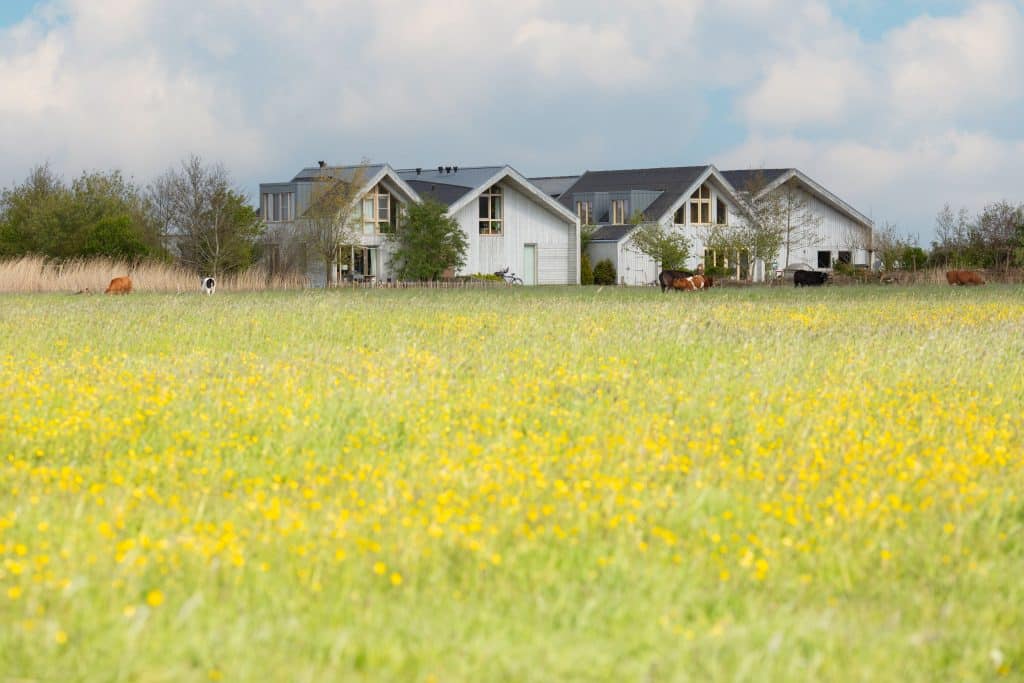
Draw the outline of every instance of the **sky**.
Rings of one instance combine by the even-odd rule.
[[[874,220],[929,244],[936,214],[946,203],[975,212],[994,200],[1024,201],[1024,0],[637,0],[628,4],[612,0],[293,0],[289,4],[264,0],[0,0],[0,188],[18,184],[37,164],[48,163],[67,179],[89,170],[118,169],[144,185],[191,154],[225,165],[240,188],[255,199],[260,182],[287,181],[302,167],[316,163],[388,162],[396,168],[509,164],[528,176],[577,174],[585,170],[714,164],[720,169],[797,167]]]

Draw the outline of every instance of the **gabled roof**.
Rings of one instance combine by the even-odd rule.
[[[386,179],[393,192],[396,188],[400,197],[403,194],[406,201],[419,202],[420,198],[416,190],[406,183],[390,165],[384,164],[312,167],[305,168],[294,177],[291,182],[313,182],[320,178],[326,177],[335,179],[347,184],[351,183],[358,173],[362,173],[363,190],[371,188]]]
[[[743,170],[727,170],[721,172],[737,191],[745,191],[752,183],[763,182],[766,186],[772,184],[783,175],[795,169],[745,169]]]
[[[463,196],[472,190],[472,187],[429,182],[421,180],[405,180],[422,197],[428,197],[448,206],[454,203]]]
[[[643,219],[650,221],[658,221],[669,211],[680,204],[694,190],[694,186],[713,175],[732,193],[734,188],[713,165],[636,169],[601,171],[588,171],[559,197],[559,202],[567,208],[573,209],[574,195],[582,193],[605,192],[625,192],[637,190],[655,191],[661,193],[643,212]]]
[[[398,171],[399,176],[418,191],[448,206],[456,204],[463,197],[478,188],[484,184],[505,167],[501,166],[484,166],[480,167],[460,167],[449,172],[440,172],[436,169],[402,169]]]
[[[448,205],[448,215],[453,215],[490,187],[500,181],[507,181],[542,206],[568,220],[575,222],[577,218],[573,212],[569,211],[510,166],[459,167],[450,171],[444,170],[440,172],[436,169],[404,169],[398,172],[400,177],[419,191]]]
[[[530,181],[548,195],[557,198],[561,196],[574,183],[579,179],[580,175],[572,175],[570,176],[561,176],[537,177],[529,178]]]
[[[755,169],[723,171],[722,173],[733,185],[737,190],[746,190],[746,185],[756,178],[757,174],[762,174],[765,186],[757,195],[761,195],[772,191],[793,179],[816,198],[852,220],[872,229],[874,225],[873,221],[855,209],[850,205],[799,170],[794,168],[788,169]]]

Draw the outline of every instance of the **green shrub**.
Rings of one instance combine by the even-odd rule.
[[[609,259],[604,259],[595,265],[593,271],[593,283],[599,285],[612,285],[616,284],[616,271],[615,267]]]
[[[594,274],[588,254],[584,253],[581,255],[580,272],[580,280],[582,285],[594,285]]]

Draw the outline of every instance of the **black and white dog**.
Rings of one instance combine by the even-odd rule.
[[[206,277],[202,279],[202,288],[208,296],[214,293],[216,285],[215,279],[212,277]]]

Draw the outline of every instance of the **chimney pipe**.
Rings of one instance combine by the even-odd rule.
[[[326,167],[326,162],[322,160],[318,161],[319,168],[323,169],[324,168]]]
[[[446,166],[445,169],[446,173],[449,174],[452,172],[452,166]]]
[[[421,175],[422,169],[421,167],[418,167],[414,170],[416,170],[416,174],[417,176]]]
[[[437,168],[438,174],[442,174],[444,170],[444,167],[440,165]]]
[[[456,164],[454,167],[453,165],[453,170],[456,174],[457,173],[459,168]]]

